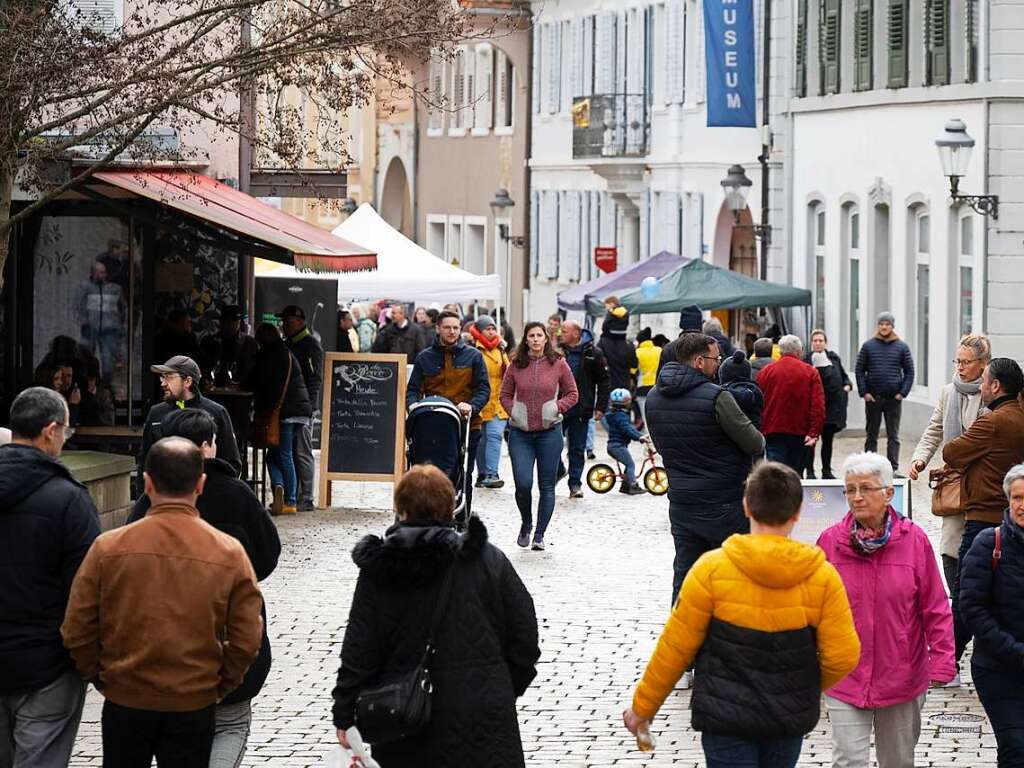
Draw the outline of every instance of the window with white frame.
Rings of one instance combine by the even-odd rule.
[[[461,217],[448,217],[448,224],[446,241],[447,247],[446,256],[446,260],[450,263],[456,266],[462,267],[463,263],[463,226]]]
[[[445,112],[444,107],[445,85],[445,63],[435,51],[431,58],[429,66],[429,74],[428,93],[431,104],[429,105],[428,134],[435,136],[443,133]]]
[[[462,268],[472,273],[481,275],[486,273],[486,219],[482,217],[463,217],[464,235],[463,262]]]
[[[812,207],[812,255],[814,295],[814,328],[824,328],[826,315],[825,308],[825,262],[826,224],[825,209],[823,203],[815,203]]]
[[[479,136],[488,133],[493,125],[494,103],[493,83],[494,79],[494,51],[492,45],[484,43],[477,46],[474,54],[475,70],[473,100],[472,104],[473,112],[473,132]]]
[[[975,307],[974,296],[975,254],[975,218],[972,214],[968,213],[960,216],[958,223],[959,256],[958,260],[959,294],[959,332],[961,336],[974,332],[976,326],[974,315]]]
[[[447,217],[442,215],[427,215],[427,222],[426,245],[427,250],[437,257],[443,260],[447,259],[446,237],[447,221]]]
[[[912,210],[913,221],[911,229],[911,251],[914,260],[916,321],[915,326],[915,367],[917,374],[916,382],[923,387],[928,387],[930,318],[930,217],[927,210],[923,205]]]
[[[494,89],[495,93],[494,124],[496,132],[511,132],[514,125],[514,93],[515,71],[512,62],[503,51],[497,50],[495,60],[495,66]]]
[[[860,215],[858,209],[850,205],[847,209],[848,300],[848,311],[849,361],[854,362],[859,351],[861,330],[860,324],[861,310],[861,299],[860,286],[862,255],[861,248]]]
[[[465,46],[457,48],[451,65],[452,83],[451,88],[453,113],[450,118],[449,133],[453,135],[460,135],[464,134],[470,115],[467,85],[467,63],[468,56]]]

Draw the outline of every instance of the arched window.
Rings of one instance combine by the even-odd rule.
[[[846,316],[849,359],[852,363],[858,354],[861,338],[861,285],[862,263],[861,238],[861,219],[858,207],[852,203],[844,207],[845,224],[843,235],[843,246],[847,262],[846,307]]]
[[[975,216],[968,212],[961,215],[958,221],[958,279],[959,293],[958,297],[959,315],[958,329],[961,336],[972,333],[976,329],[974,295],[975,257]]]
[[[811,257],[811,266],[813,270],[814,312],[814,328],[825,328],[825,258],[826,228],[825,208],[823,203],[817,202],[812,204],[810,211],[810,223],[809,230],[811,246],[809,250]]]
[[[914,286],[913,292],[915,317],[913,350],[915,359],[916,383],[922,386],[928,386],[930,354],[929,344],[930,326],[930,232],[931,222],[928,208],[923,205],[917,205],[910,209],[908,260],[913,264]]]

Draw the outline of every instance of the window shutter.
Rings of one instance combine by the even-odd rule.
[[[595,24],[596,16],[587,16],[582,21],[582,82],[579,95],[588,96],[594,94],[594,84]]]
[[[542,254],[543,272],[544,276],[552,279],[557,278],[558,273],[560,208],[559,203],[560,194],[556,191],[546,192],[547,202],[545,218],[546,222],[546,238],[547,243]]]
[[[617,223],[616,204],[609,193],[603,191],[600,204],[601,209],[600,242],[600,246],[613,246],[617,245]]]
[[[966,82],[977,82],[978,78],[978,0],[965,0],[965,43],[966,65]]]
[[[453,62],[453,84],[452,88],[455,113],[453,117],[454,128],[464,128],[467,122],[466,113],[466,79],[465,75],[466,61],[466,53],[464,48],[460,48],[457,52]]]
[[[908,59],[908,0],[888,0],[887,35],[888,73],[887,84],[889,88],[905,87],[907,83]]]
[[[821,0],[821,21],[819,39],[819,52],[822,73],[821,84],[823,94],[831,94],[838,93],[840,88],[840,34],[841,30],[840,7],[840,0]]]
[[[594,262],[594,249],[601,245],[600,231],[601,225],[601,193],[597,191],[590,191],[589,195],[590,199],[590,225],[589,229],[590,239],[585,258],[586,266],[584,270],[585,279],[591,279],[596,276],[597,272]]]
[[[944,85],[950,82],[949,20],[949,0],[927,0],[926,9],[927,84],[932,85]]]
[[[548,112],[554,114],[560,112],[562,65],[562,31],[560,23],[549,25],[549,47],[551,64],[549,70],[549,89]]]
[[[541,110],[541,71],[543,38],[542,31],[542,27],[535,25],[533,31],[532,69],[531,76],[531,99],[532,103],[531,107],[534,114],[539,114]]]
[[[807,96],[807,22],[808,0],[796,0],[797,21],[796,26],[795,53],[795,63],[796,67],[794,89],[796,97],[801,98]]]
[[[612,93],[618,94],[623,93],[626,86],[629,45],[629,29],[627,25],[627,11],[623,10],[618,13],[616,19],[615,65]]]
[[[540,230],[541,223],[540,214],[540,193],[536,190],[531,191],[530,206],[530,249],[529,253],[530,269],[530,276],[535,277],[539,276]]]
[[[649,188],[645,190],[643,203],[640,207],[639,216],[640,222],[640,236],[639,259],[644,260],[650,257],[651,253],[651,191]]]
[[[589,279],[587,275],[588,254],[590,246],[591,236],[590,232],[591,220],[590,208],[591,194],[588,190],[577,193],[579,201],[579,236],[577,246],[577,272],[573,279],[579,282]]]
[[[443,60],[432,58],[429,65],[430,79],[429,93],[431,102],[428,127],[430,131],[442,131],[444,126],[443,92],[444,74],[444,64]]]
[[[120,4],[119,0],[72,0],[72,4],[78,11],[81,22],[95,31],[111,34],[121,25],[122,21],[118,12]]]
[[[873,0],[856,0],[854,15],[854,90],[870,90],[872,86],[872,50],[873,16],[872,6]]]
[[[495,54],[494,99],[495,127],[501,128],[510,126],[510,103],[509,84],[510,75],[507,57],[503,51],[499,50]]]
[[[680,195],[676,192],[661,192],[659,199],[659,222],[661,231],[659,251],[663,249],[680,255],[679,228]]]
[[[567,231],[564,240],[566,248],[565,261],[566,268],[565,272],[560,272],[560,277],[573,281],[578,281],[580,268],[580,217],[581,210],[580,193],[575,191],[565,192],[565,200],[567,204],[567,210],[564,219],[567,227]]]
[[[487,44],[482,44],[477,47],[476,52],[474,118],[474,128],[482,131],[489,130],[493,124],[493,112],[494,52],[492,47]]]
[[[684,0],[670,0],[666,6],[666,103],[680,104],[684,102],[685,88],[685,39],[684,16]]]
[[[617,39],[617,18],[614,13],[608,12],[598,17],[598,58],[595,89],[598,94],[610,94],[615,93],[615,82]]]
[[[570,45],[571,49],[569,78],[570,84],[570,99],[581,95],[582,83],[583,52],[582,47],[583,36],[582,31],[583,18],[574,18],[570,23]]]

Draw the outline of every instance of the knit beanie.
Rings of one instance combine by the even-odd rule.
[[[481,315],[475,320],[476,329],[482,332],[488,328],[497,326],[491,315]]]
[[[749,380],[751,377],[751,366],[747,360],[745,352],[741,350],[736,350],[732,356],[723,361],[719,369],[719,380],[723,384],[738,380]]]
[[[894,314],[890,311],[883,311],[878,315],[877,322],[878,323],[886,322],[894,326],[895,326],[895,318]]]
[[[679,327],[683,333],[693,332],[698,333],[702,333],[703,318],[701,308],[695,304],[682,308],[680,315]]]
[[[638,344],[647,341],[652,340],[652,331],[650,327],[644,327],[637,335],[636,340]]]

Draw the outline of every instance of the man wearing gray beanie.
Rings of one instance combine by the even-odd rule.
[[[891,311],[883,311],[878,315],[876,334],[862,345],[856,361],[855,371],[859,395],[865,400],[866,426],[865,451],[876,452],[880,425],[884,416],[887,436],[887,456],[894,470],[898,469],[900,443],[899,430],[902,402],[909,394],[913,384],[915,375],[913,358],[908,345],[898,337],[894,330],[895,318]]]

